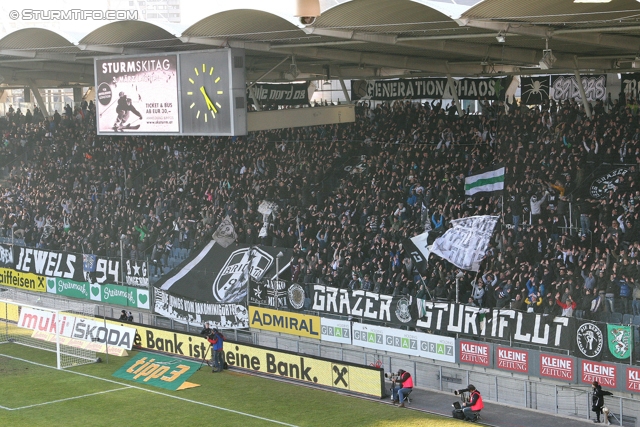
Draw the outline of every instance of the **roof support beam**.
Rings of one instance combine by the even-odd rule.
[[[38,82],[41,87],[49,88],[50,87],[57,87],[61,82],[78,83],[86,85],[94,85],[94,80],[93,75],[81,75],[76,73],[41,71],[27,71],[8,68],[0,67],[0,73],[5,79],[3,83],[9,85],[16,85],[18,84],[23,86],[28,85],[27,78]],[[42,81],[50,82],[45,85],[39,83]]]
[[[52,62],[38,62],[16,63],[4,63],[0,60],[0,66],[7,68],[18,70],[23,70],[20,72],[41,71],[45,71],[67,73],[78,75],[83,75],[88,76],[93,80],[94,70],[92,65],[69,64]]]
[[[515,64],[537,65],[542,57],[542,52],[538,50],[491,45],[486,46],[481,44],[447,40],[430,40],[429,42],[399,41],[396,36],[390,36],[359,32],[318,28],[309,28],[304,31],[310,34],[317,34],[329,37],[339,38],[384,44],[405,46],[430,51],[452,52],[472,57],[502,61],[508,61]],[[567,67],[573,69],[575,66],[574,57],[556,53],[557,62],[556,67],[561,68]],[[611,61],[601,61],[597,65],[590,61],[594,68],[611,68]]]
[[[153,53],[157,53],[157,50],[137,48],[132,48],[120,46],[96,45],[80,44],[76,47],[83,51],[91,51],[107,53],[115,54],[130,55],[142,54]]]
[[[337,49],[315,48],[293,48],[281,49],[273,46],[271,51],[276,51],[284,53],[294,54],[301,57],[313,58],[350,63],[372,65],[380,67],[384,67],[401,68],[409,70],[417,70],[445,74],[450,71],[453,74],[470,75],[481,74],[485,71],[480,63],[476,64],[455,65],[447,63],[447,61],[408,56],[385,54],[341,50]]]
[[[585,111],[587,117],[590,118],[592,117],[591,110],[591,106],[587,98],[584,88],[580,73],[578,69],[576,69],[575,72],[576,81],[577,83],[582,100]]]
[[[342,39],[384,44],[397,44],[397,36],[393,35],[369,33],[343,30],[313,27],[308,27],[302,29],[306,34],[313,35],[317,35],[338,38]]]
[[[27,79],[28,84],[29,88],[34,95],[35,98],[45,118],[49,118],[50,115],[48,111],[41,95],[39,89],[36,84],[32,79]]]
[[[352,102],[350,96],[350,95],[347,90],[342,73],[339,66],[335,66],[334,69],[339,79],[340,85],[346,100],[347,104],[351,104]]]
[[[211,46],[222,47],[241,48],[256,51],[268,52],[270,49],[270,44],[263,42],[248,42],[236,40],[223,39],[203,37],[186,37],[178,37],[184,43],[191,43]]]
[[[602,31],[596,31],[592,28],[584,31],[578,29],[574,30],[555,30],[551,27],[547,27],[530,25],[529,26],[521,25],[513,26],[509,23],[480,20],[476,20],[464,18],[456,20],[459,25],[498,31],[504,34],[514,34],[544,38],[586,44],[608,47],[621,48],[627,48],[632,51],[637,51],[640,47],[640,38],[632,36],[627,36],[611,34],[606,34]],[[607,28],[609,31],[614,29]]]
[[[76,57],[76,54],[53,53],[31,50],[2,49],[0,49],[0,56],[12,56],[31,59],[48,60],[71,62],[75,61]]]

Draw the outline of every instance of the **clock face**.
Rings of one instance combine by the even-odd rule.
[[[222,77],[217,73],[214,65],[207,64],[203,62],[200,66],[196,66],[191,70],[191,74],[186,76],[186,84],[183,84],[183,91],[186,91],[185,96],[188,104],[188,109],[185,113],[194,117],[196,121],[203,121],[205,124],[220,118],[223,109],[228,108],[228,106],[224,105],[227,101],[228,97],[225,93],[227,88],[226,82],[222,81]]]
[[[230,82],[231,81],[228,52],[224,50],[183,54],[180,57],[180,89],[182,124],[183,133],[207,135],[220,134],[232,134],[231,125],[233,109]]]

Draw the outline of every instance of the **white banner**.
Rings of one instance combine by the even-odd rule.
[[[484,257],[492,235],[493,231],[498,220],[498,216],[486,216],[474,216],[450,221],[453,227],[445,232],[443,236],[435,240],[431,252],[449,261],[458,267],[464,270],[478,271],[480,264]]]
[[[56,334],[56,326],[59,322],[62,330],[58,333],[63,336],[90,342],[97,342],[129,350],[131,350],[137,329],[112,324],[108,323],[106,324],[91,319],[72,316],[65,313],[62,319],[56,319],[56,313],[24,307],[22,307],[18,323],[18,326],[27,329]]]
[[[352,344],[351,333],[351,321],[330,319],[322,317],[321,320],[321,340],[326,341],[345,344]]]
[[[263,224],[257,236],[262,238],[268,236],[268,227],[270,226],[271,216],[276,214],[279,210],[279,206],[275,202],[271,202],[264,200],[260,203],[258,208],[258,212],[263,214]]]
[[[455,338],[417,332],[407,331],[398,329],[364,324],[355,322],[352,326],[353,340],[354,345],[381,351],[386,351],[413,356],[417,356],[447,362],[455,363]]]
[[[577,101],[583,100],[575,75],[552,75],[550,88],[549,92],[550,98],[557,101],[561,100],[574,99]],[[593,102],[597,100],[605,101],[607,94],[607,77],[604,73],[603,75],[593,75],[581,76],[582,84],[588,101]]]

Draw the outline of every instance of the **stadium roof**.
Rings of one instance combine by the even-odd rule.
[[[617,72],[633,70],[634,59],[640,56],[640,2],[633,0],[617,0],[606,3],[576,3],[572,0],[538,0],[534,1],[488,0],[321,0],[322,14],[313,25],[304,26],[293,16],[294,1],[234,0],[223,7],[217,2],[202,2],[194,0],[98,0],[90,4],[99,14],[108,9],[137,20],[113,21],[95,18],[68,20],[51,17],[51,2],[27,1],[23,4],[33,9],[12,10],[16,4],[4,2],[0,7],[0,70],[4,86],[22,86],[32,83],[43,87],[93,84],[93,58],[108,55],[128,55],[214,48],[229,46],[247,49],[247,79],[264,81],[313,80],[341,76],[345,78],[379,78],[433,75],[473,76],[500,73],[524,74],[573,72],[576,68],[583,72]],[[54,6],[63,12],[84,13],[87,3],[77,0],[62,0]],[[539,64],[548,45],[556,59],[550,70],[541,71]]]

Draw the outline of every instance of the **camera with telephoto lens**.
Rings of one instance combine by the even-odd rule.
[[[395,373],[386,373],[385,372],[384,377],[390,380],[395,382],[398,379],[398,375]]]

